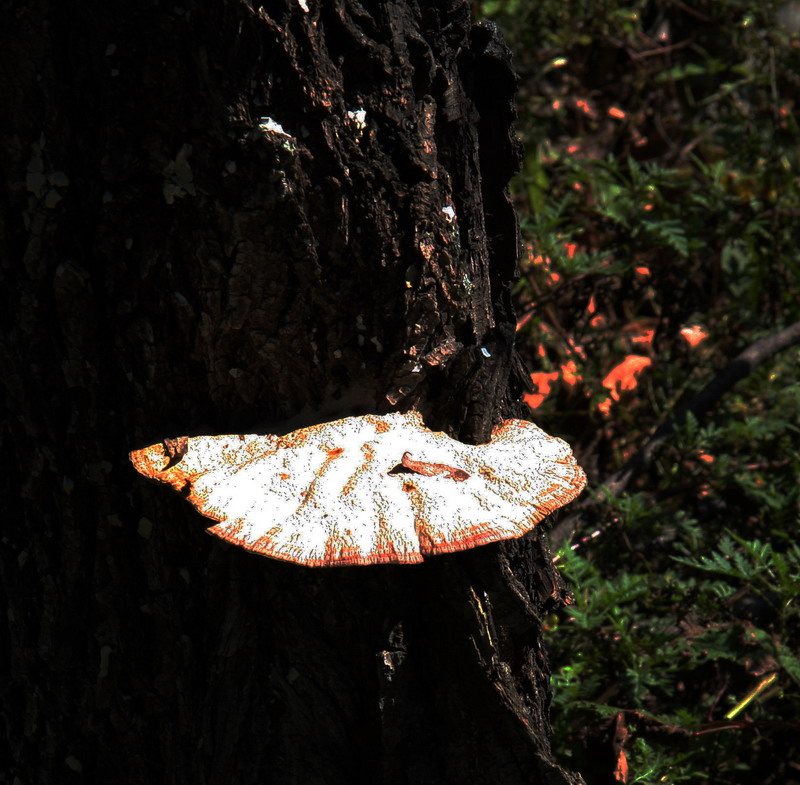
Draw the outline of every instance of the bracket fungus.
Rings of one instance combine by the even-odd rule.
[[[199,513],[217,522],[209,532],[256,553],[309,566],[325,566],[420,562],[426,556],[462,550],[525,534],[546,516],[577,497],[587,482],[568,445],[525,420],[507,420],[495,429],[488,444],[468,445],[426,428],[418,412],[350,417],[297,430],[286,435],[236,435],[185,437],[169,440],[131,453],[131,460],[140,474],[169,485],[186,497]]]

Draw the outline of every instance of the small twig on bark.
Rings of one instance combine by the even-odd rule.
[[[692,44],[692,41],[684,41],[679,43],[641,51],[636,51],[626,47],[626,52],[632,60],[637,60],[649,57],[670,53],[675,50],[683,48]]]
[[[702,14],[689,6],[681,0],[673,0],[674,4],[676,5],[689,14],[704,22],[709,23],[713,22],[714,20],[707,16]]]
[[[796,322],[778,333],[758,340],[738,355],[674,416],[663,422],[644,446],[621,468],[609,476],[601,483],[615,496],[625,490],[632,481],[650,466],[658,448],[677,428],[684,424],[689,413],[698,419],[711,409],[725,393],[759,366],[780,352],[800,342],[800,322]],[[554,551],[571,535],[589,509],[598,503],[599,497],[594,493],[575,505],[572,512],[561,521],[551,534],[551,543]]]

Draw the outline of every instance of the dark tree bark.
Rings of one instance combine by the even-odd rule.
[[[222,783],[578,783],[550,758],[547,669],[538,618],[565,597],[539,535],[435,559],[421,566],[312,570],[255,556],[204,535],[204,522],[184,502],[134,474],[127,451],[176,435],[284,430],[345,415],[419,407],[430,425],[472,443],[485,441],[499,418],[516,415],[523,376],[514,362],[511,287],[515,274],[518,229],[505,189],[519,157],[511,127],[514,80],[506,50],[491,25],[471,26],[466,2],[316,0],[276,2],[72,3],[37,0],[6,4],[0,12],[3,188],[0,239],[4,332],[2,363],[5,518],[2,545],[2,710],[7,782]]]

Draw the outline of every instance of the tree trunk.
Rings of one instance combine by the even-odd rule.
[[[128,464],[127,451],[173,435],[284,430],[348,415],[418,407],[429,425],[472,443],[484,442],[500,417],[518,415],[523,376],[514,363],[511,288],[515,273],[518,230],[505,188],[518,163],[511,101],[515,83],[506,50],[491,25],[470,26],[466,2],[288,0],[257,7],[245,1],[80,4],[35,0],[3,8],[0,92],[7,119],[0,149],[6,179],[2,204],[4,454],[14,456],[2,474],[7,509],[0,565],[6,612],[2,618],[3,706],[9,782],[218,783],[579,783],[555,765],[549,751],[548,674],[538,618],[565,595],[539,535],[408,566],[315,569],[264,559],[203,535],[207,522],[162,488],[145,483]]]

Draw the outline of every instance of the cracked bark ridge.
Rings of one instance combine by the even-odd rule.
[[[553,767],[548,745],[547,680],[538,624],[554,581],[539,538],[447,556],[418,567],[315,571],[258,558],[210,541],[188,504],[150,491],[127,466],[126,451],[177,434],[289,430],[340,417],[420,404],[429,425],[478,444],[498,420],[513,416],[520,375],[513,353],[510,293],[516,256],[516,227],[505,189],[518,154],[510,129],[513,76],[493,28],[470,25],[467,2],[408,2],[195,0],[159,6],[109,0],[86,13],[54,0],[33,0],[1,9],[0,84],[0,100],[7,109],[1,148],[0,265],[6,338],[0,346],[5,433],[12,464],[0,480],[7,508],[0,572],[6,605],[0,648],[8,673],[4,719],[9,781],[52,782],[72,775],[124,785],[145,782],[415,783],[576,781]]]

